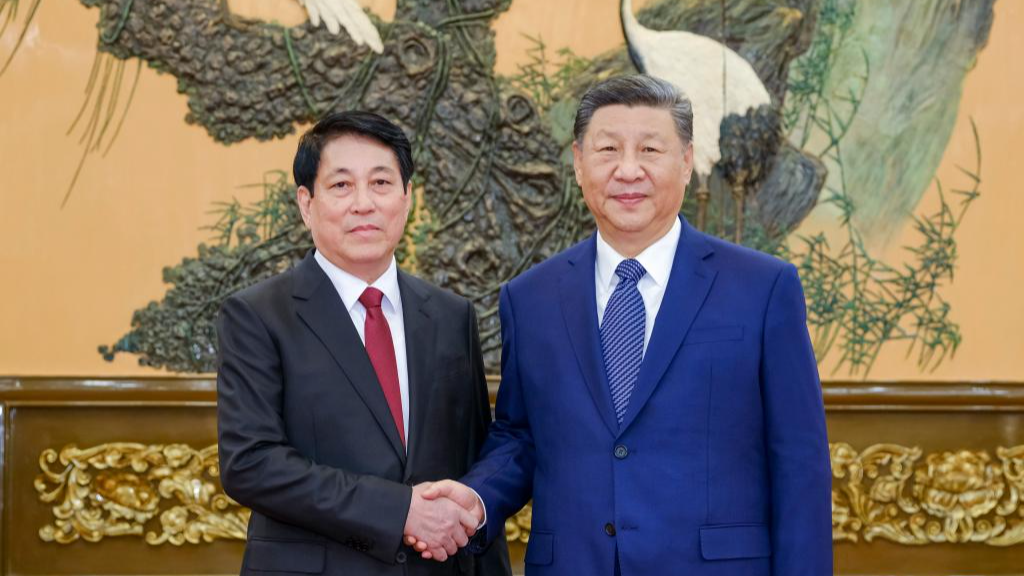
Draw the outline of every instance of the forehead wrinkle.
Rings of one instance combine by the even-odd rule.
[[[398,172],[392,167],[384,165],[380,165],[370,168],[366,173],[385,172],[393,174]],[[332,176],[337,174],[354,175],[354,171],[347,167],[341,166],[332,170],[328,170],[327,176]]]
[[[631,134],[623,133],[622,131],[601,127],[594,132],[594,137],[607,136],[615,138],[621,138]],[[663,138],[665,135],[656,130],[647,130],[635,133],[635,135],[641,139],[654,138]]]

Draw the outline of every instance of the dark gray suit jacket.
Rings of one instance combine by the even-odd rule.
[[[222,484],[227,494],[252,511],[241,574],[294,574],[419,576],[510,573],[505,542],[499,542],[478,558],[463,551],[443,564],[423,559],[401,542],[413,484],[464,475],[476,458],[491,418],[474,308],[469,301],[399,271],[407,347],[410,404],[408,454],[403,447],[369,358],[347,311],[330,280],[309,253],[299,266],[229,297],[222,306],[219,322],[218,425]]]

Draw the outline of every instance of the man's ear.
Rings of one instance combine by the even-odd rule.
[[[572,146],[574,165],[574,171],[576,182],[582,188],[581,179],[582,151],[581,150],[578,142],[574,140]]]
[[[684,152],[685,177],[685,182],[684,186],[689,184],[691,180],[694,167],[694,159],[693,157],[694,151],[692,142],[688,142],[685,147]]]
[[[296,201],[302,218],[306,226],[309,227],[310,213],[310,204],[314,195],[306,186],[299,186],[296,192]]]

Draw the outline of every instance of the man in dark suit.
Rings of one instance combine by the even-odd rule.
[[[597,234],[512,280],[501,289],[502,375],[495,418],[481,459],[461,481],[436,483],[425,496],[449,496],[468,505],[480,499],[486,508],[485,540],[501,535],[504,520],[533,497],[532,531],[525,559],[527,575],[649,576],[653,575],[824,576],[831,574],[831,478],[823,405],[800,282],[794,265],[696,231],[679,214],[693,165],[692,112],[689,101],[666,82],[646,75],[608,79],[590,89],[581,101],[575,124],[574,166],[584,199],[597,222]]]
[[[474,309],[471,302],[397,270],[394,253],[410,211],[413,165],[410,144],[401,129],[374,113],[348,112],[326,116],[301,139],[294,164],[298,205],[316,248],[294,268],[227,298],[219,320],[218,418],[221,477],[226,494],[252,510],[241,574],[406,575],[509,574],[507,550],[501,541],[480,558],[458,551],[481,523],[481,510],[470,511],[450,500],[421,498],[430,481],[464,474],[477,455],[491,419]],[[403,546],[402,535],[417,536],[443,564],[426,561]]]

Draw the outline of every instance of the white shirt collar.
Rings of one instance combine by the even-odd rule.
[[[663,288],[667,285],[670,275],[679,239],[681,235],[681,223],[677,217],[672,227],[666,234],[649,246],[634,258],[645,268],[649,278],[656,284]],[[602,286],[611,287],[618,284],[618,278],[615,274],[615,270],[622,261],[626,259],[606,242],[598,230],[596,241],[597,245],[596,272],[598,280]]]
[[[317,250],[313,257],[331,281],[342,300],[346,310],[350,313],[367,287],[371,286],[380,290],[384,296],[382,306],[390,305],[394,312],[401,313],[401,302],[397,271],[397,265],[393,255],[390,265],[382,275],[371,284],[345,271],[331,262]]]

